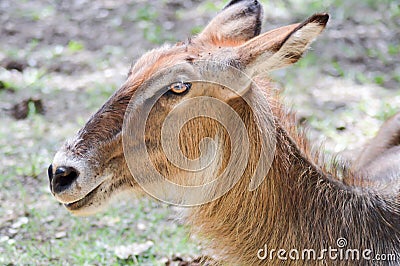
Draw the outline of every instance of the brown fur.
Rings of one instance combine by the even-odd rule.
[[[336,240],[342,236],[348,240],[349,248],[372,249],[376,253],[393,253],[399,255],[400,245],[399,201],[392,197],[384,198],[369,190],[361,191],[353,187],[346,186],[337,180],[343,175],[350,179],[356,178],[343,168],[328,170],[320,160],[320,155],[312,151],[306,140],[305,136],[294,127],[294,118],[281,107],[274,97],[270,101],[275,104],[274,112],[277,129],[278,144],[272,168],[260,188],[252,192],[247,190],[251,170],[249,166],[244,177],[228,194],[215,201],[192,211],[189,219],[195,232],[209,240],[208,244],[213,251],[220,251],[219,255],[230,264],[251,265],[275,265],[280,263],[279,259],[259,261],[255,252],[266,245],[271,249],[311,249],[320,250],[329,246],[336,247]],[[313,265],[315,261],[291,261],[297,265]],[[341,265],[351,265],[355,262],[335,262]],[[377,265],[371,262],[363,261],[362,265]]]
[[[382,126],[380,130],[375,138],[371,140],[370,145],[367,145],[355,163],[356,167],[360,168],[368,164],[385,151],[393,147],[400,145],[400,112],[385,122]]]
[[[217,155],[219,161],[216,171],[197,179],[190,179],[188,173],[172,164],[163,152],[160,139],[162,123],[170,111],[182,100],[200,95],[220,99],[233,108],[245,124],[250,138],[250,151],[248,164],[242,177],[228,193],[213,201],[189,210],[188,221],[193,231],[201,236],[214,255],[223,263],[245,265],[275,265],[284,263],[276,259],[262,261],[257,258],[257,251],[266,245],[271,249],[323,249],[329,246],[335,248],[337,239],[343,237],[348,240],[348,248],[371,249],[374,254],[395,254],[400,261],[400,200],[398,196],[400,179],[400,170],[388,162],[387,168],[374,168],[364,171],[366,167],[347,169],[341,162],[324,161],[321,148],[313,149],[302,131],[295,126],[294,115],[285,109],[270,80],[257,75],[265,71],[287,66],[298,60],[311,42],[323,30],[328,18],[327,14],[315,15],[303,23],[280,28],[257,37],[261,12],[253,0],[231,2],[199,36],[188,42],[153,50],[142,57],[130,71],[126,82],[88,122],[82,130],[60,150],[53,163],[55,167],[66,162],[71,162],[80,167],[87,176],[82,175],[76,180],[93,189],[90,198],[68,191],[56,196],[73,213],[82,214],[91,213],[98,210],[87,207],[93,205],[97,208],[105,204],[112,195],[128,189],[141,190],[130,173],[122,149],[122,126],[125,112],[131,98],[139,90],[147,87],[159,73],[173,66],[195,67],[198,60],[212,60],[236,67],[251,76],[257,76],[246,90],[241,91],[250,102],[246,103],[243,98],[232,95],[226,96],[224,87],[216,84],[193,82],[192,87],[185,96],[164,94],[153,107],[147,120],[145,140],[151,161],[161,174],[174,182],[186,185],[198,185],[217,177],[227,166],[231,155],[230,148],[239,143],[232,143],[229,134],[219,123],[209,118],[200,117],[187,122],[179,133],[179,146],[185,156],[192,159],[200,157],[200,141],[207,137],[216,139],[221,150]],[[361,156],[372,157],[377,161],[400,156],[397,139],[399,135],[398,119],[394,118],[388,122],[375,141],[388,142],[377,152],[372,143]],[[266,178],[256,190],[250,192],[248,187],[260,155],[261,134],[271,134],[276,141],[276,147],[271,168]],[[295,265],[331,264],[331,261],[301,261],[286,261]],[[105,179],[97,188],[85,181],[88,177]],[[216,67],[211,73],[217,73],[217,77],[229,76],[229,70]],[[246,23],[235,23],[235,19],[243,20],[242,11],[248,11]],[[378,182],[391,182],[393,190],[388,190]],[[335,261],[341,265],[353,265],[355,261]],[[360,265],[377,265],[370,261],[362,261]],[[207,73],[207,69],[200,69],[199,73]],[[219,25],[230,25],[222,30]],[[360,184],[359,180],[373,181]]]

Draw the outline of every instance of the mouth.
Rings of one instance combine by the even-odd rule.
[[[96,194],[103,182],[102,182],[91,191],[82,198],[76,201],[69,203],[64,204],[65,207],[70,211],[74,211],[86,206],[90,206],[94,203],[91,201]]]

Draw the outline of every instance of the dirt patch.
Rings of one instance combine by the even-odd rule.
[[[21,60],[17,60],[9,59],[10,58],[3,60],[0,64],[1,66],[7,70],[16,70],[20,72],[24,72],[23,71],[27,66],[28,64],[25,62]]]
[[[29,98],[31,99],[24,100],[14,105],[11,110],[9,110],[12,117],[18,120],[25,119],[28,117],[29,113],[32,113],[39,114],[43,115],[45,112],[44,106],[41,99],[37,99]]]

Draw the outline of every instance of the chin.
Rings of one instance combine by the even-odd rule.
[[[108,184],[108,182],[103,182],[81,199],[73,202],[68,203],[64,203],[64,207],[72,214],[76,216],[89,216],[106,210],[108,206],[117,200],[126,197],[122,197],[123,195],[132,194],[133,187],[127,186],[123,186],[115,187],[115,185]]]

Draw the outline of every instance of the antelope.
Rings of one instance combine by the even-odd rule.
[[[48,170],[51,192],[73,215],[89,215],[104,209],[112,197],[126,192],[140,194],[153,188],[155,193],[162,186],[141,163],[144,159],[135,153],[139,146],[135,141],[124,142],[142,116],[146,116],[143,134],[136,139],[143,140],[150,163],[159,174],[174,183],[185,185],[198,185],[215,179],[228,167],[233,148],[241,143],[231,142],[228,130],[210,116],[199,116],[180,126],[178,135],[166,135],[192,163],[202,156],[215,158],[201,174],[193,174],[168,159],[161,140],[163,122],[173,110],[183,107],[192,110],[212,111],[214,105],[191,104],[190,100],[200,97],[218,101],[232,109],[241,120],[248,137],[247,162],[238,180],[229,184],[231,188],[215,198],[216,189],[211,192],[203,191],[205,201],[187,209],[186,220],[192,231],[202,238],[218,262],[226,265],[274,265],[284,263],[276,253],[281,249],[314,250],[318,252],[329,247],[338,248],[338,238],[347,240],[347,248],[365,251],[373,258],[377,254],[394,254],[393,261],[374,261],[364,257],[357,260],[336,259],[334,264],[345,265],[360,264],[365,265],[387,264],[397,265],[400,261],[400,113],[387,121],[378,134],[365,148],[353,164],[323,159],[321,148],[313,148],[303,131],[296,127],[295,115],[287,110],[266,73],[292,64],[298,61],[314,39],[324,30],[330,15],[323,13],[313,15],[302,23],[285,26],[260,34],[263,9],[257,0],[232,0],[198,35],[187,41],[171,46],[167,45],[144,54],[130,70],[126,81],[89,120],[76,136],[66,141],[56,154]],[[331,264],[330,259],[286,259],[285,263],[298,265]],[[256,185],[249,189],[262,156],[266,156],[267,170]],[[214,144],[211,148],[201,140],[211,139]],[[155,100],[145,115],[146,104]],[[221,113],[224,121],[235,120]],[[177,117],[184,116],[186,111],[179,110]],[[275,252],[264,257],[267,249]],[[202,197],[201,193],[187,200]],[[188,194],[176,194],[184,198]],[[260,147],[266,137],[264,148]],[[133,152],[128,157],[124,152]]]

